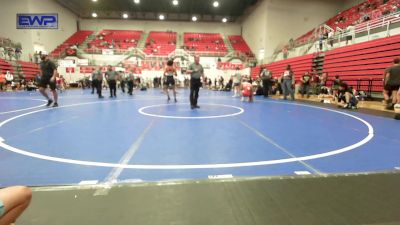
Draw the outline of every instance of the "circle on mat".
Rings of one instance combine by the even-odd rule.
[[[148,116],[161,118],[176,119],[213,119],[218,118],[233,117],[244,113],[244,109],[240,107],[230,105],[216,104],[202,104],[200,109],[192,110],[189,108],[189,104],[160,104],[158,105],[153,105],[140,108],[138,112],[143,115]],[[161,110],[159,109],[163,109],[165,114],[163,115],[158,113],[157,110]],[[221,114],[221,110],[223,114]]]
[[[46,105],[46,103],[39,105],[33,105],[29,107],[20,109],[14,109],[7,111],[0,111],[0,115],[9,114],[18,112],[25,111],[33,109],[40,108]],[[14,103],[14,100],[31,101],[47,102],[46,100],[38,99],[26,99],[14,97],[2,97],[0,99],[5,100],[12,100]],[[5,108],[1,105],[3,104],[0,104],[0,108]],[[7,101],[1,101],[4,103]]]
[[[114,168],[136,169],[145,170],[176,170],[199,169],[235,168],[257,166],[261,166],[281,164],[323,158],[340,154],[351,151],[364,145],[370,141],[374,136],[374,129],[370,123],[354,115],[344,112],[331,109],[297,103],[275,102],[271,102],[269,103],[292,105],[306,107],[336,113],[352,118],[365,125],[368,130],[368,135],[358,142],[348,146],[322,153],[305,156],[262,161],[236,163],[214,164],[204,164],[156,165],[148,165],[126,164],[101,162],[78,160],[56,157],[35,153],[9,145],[6,142],[4,138],[0,137],[0,147],[12,152],[34,158],[45,160],[85,166],[90,166]],[[0,124],[0,128],[11,121],[33,114],[50,110],[50,108],[47,108],[18,115],[1,122]],[[66,108],[77,107],[92,104],[102,104],[105,102],[98,101],[100,102],[83,103],[62,106],[59,108]],[[268,101],[258,101],[264,103]]]

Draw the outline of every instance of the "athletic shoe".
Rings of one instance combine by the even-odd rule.
[[[111,98],[113,98],[113,96],[108,97]]]
[[[45,106],[49,107],[53,102],[53,100],[49,99],[47,105]]]
[[[105,98],[103,96],[99,96],[100,100],[101,99]]]
[[[192,111],[194,108],[195,110],[195,106],[191,106]]]
[[[197,105],[193,107],[199,109],[201,107]]]
[[[53,105],[53,107],[58,107],[58,103],[56,101]]]
[[[174,102],[177,103],[177,99],[174,99]]]
[[[394,104],[391,104],[391,103],[387,105],[386,108],[388,110],[394,110]]]

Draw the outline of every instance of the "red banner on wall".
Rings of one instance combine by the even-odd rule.
[[[66,67],[66,72],[69,73],[74,73],[75,72],[75,68],[73,67]]]
[[[235,64],[228,62],[219,62],[217,66],[218,69],[223,70],[236,70],[234,69],[239,68],[241,70],[245,68],[246,67],[242,64]]]
[[[80,67],[80,73],[92,73],[94,69],[95,68],[89,67]]]

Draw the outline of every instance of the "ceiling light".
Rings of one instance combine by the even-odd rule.
[[[192,21],[195,21],[193,22],[197,21],[197,17],[195,16],[193,16],[192,19]]]
[[[172,3],[173,5],[177,6],[179,3],[179,1],[177,0],[173,0]]]
[[[214,7],[218,7],[219,6],[219,2],[218,1],[214,1],[213,4]]]
[[[160,20],[164,20],[165,18],[166,17],[162,14],[160,14],[159,17]]]
[[[140,2],[140,0],[134,0],[135,5],[136,4],[139,4]]]
[[[126,19],[130,16],[126,13],[123,13],[122,17],[125,19]]]
[[[97,2],[97,0],[92,0],[92,2]]]
[[[97,13],[93,12],[92,15],[92,17],[96,18],[98,16]]]
[[[224,23],[226,23],[228,21],[227,18],[223,18],[222,21]]]

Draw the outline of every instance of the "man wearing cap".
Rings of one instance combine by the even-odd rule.
[[[199,95],[199,90],[201,86],[201,77],[204,77],[204,70],[202,66],[199,62],[200,60],[199,56],[195,56],[194,58],[195,62],[188,67],[187,73],[191,75],[190,86],[190,99],[191,109],[200,108],[197,104]]]
[[[38,83],[40,93],[48,100],[47,106],[49,107],[54,101],[53,107],[58,107],[58,95],[56,91],[56,83],[57,71],[57,67],[54,62],[51,61],[48,56],[47,52],[42,52],[41,56],[40,71],[41,78],[39,84]],[[49,98],[48,93],[47,95],[46,90],[47,86],[49,86],[53,95],[53,100]]]

